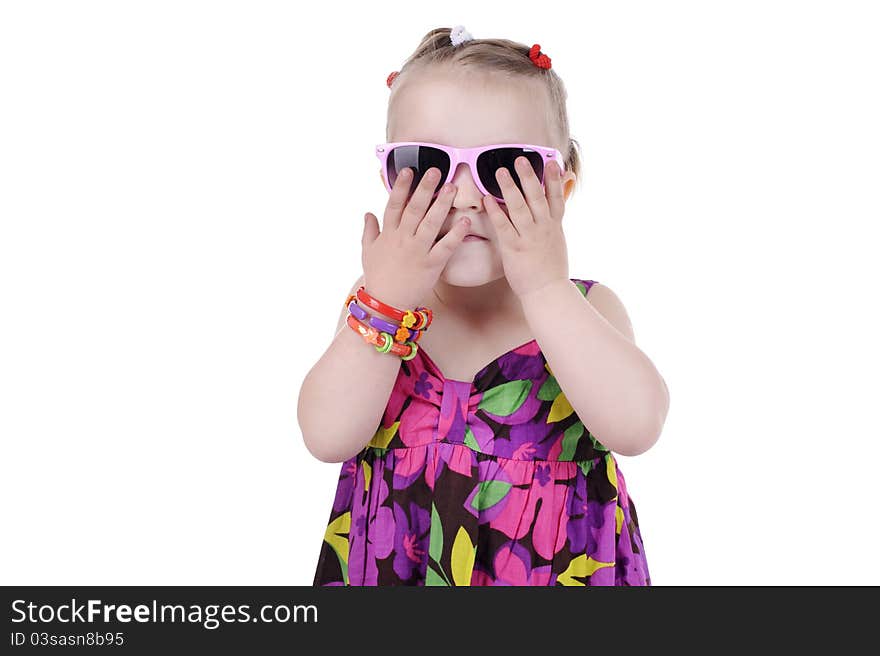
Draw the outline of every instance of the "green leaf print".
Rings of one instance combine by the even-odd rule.
[[[513,380],[485,391],[478,407],[489,413],[499,416],[508,416],[520,408],[528,396],[532,385],[532,380]]]
[[[429,556],[439,564],[443,549],[443,531],[441,522],[435,504],[432,504],[429,550]]]
[[[481,452],[480,447],[475,438],[469,426],[465,426],[465,436],[463,441],[465,445],[476,451]]]
[[[478,511],[484,510],[493,506],[503,499],[512,487],[511,483],[498,480],[482,481],[478,486],[478,490],[471,504],[474,509]]]
[[[600,443],[593,435],[588,433],[594,449],[607,452],[609,449]]]
[[[430,565],[427,568],[425,582],[425,586],[438,586],[451,587],[449,583]]]
[[[575,282],[576,287],[578,288],[582,295],[586,296],[587,294],[586,286],[583,283],[579,282]]]
[[[552,401],[560,394],[561,389],[554,375],[549,375],[541,387],[537,395],[538,399],[545,401]]]
[[[582,422],[578,421],[565,430],[562,442],[562,450],[558,458],[561,461],[571,461],[574,454],[580,438],[585,430]]]

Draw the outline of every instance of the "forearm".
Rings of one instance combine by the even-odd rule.
[[[379,426],[400,368],[401,358],[392,354],[379,352],[345,323],[333,340],[330,346],[306,376],[300,390],[298,404],[298,420],[306,448],[317,458],[325,462],[343,462],[363,449],[370,440]]]
[[[651,361],[636,345],[623,335],[594,308],[571,281],[562,280],[519,298],[528,322],[553,374],[574,411],[597,440],[613,451],[625,455],[636,455],[650,448],[659,437],[668,409],[668,394],[665,383]]]

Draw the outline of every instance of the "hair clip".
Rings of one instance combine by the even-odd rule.
[[[473,36],[468,32],[465,29],[463,25],[457,25],[450,31],[450,40],[453,47],[457,47],[463,43],[473,40]]]
[[[541,53],[539,44],[534,44],[529,51],[529,57],[536,66],[540,68],[547,69],[551,69],[551,59],[545,54]]]

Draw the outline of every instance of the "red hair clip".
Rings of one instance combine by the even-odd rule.
[[[394,80],[398,75],[400,71],[394,71],[388,75],[386,82],[386,84],[389,88],[391,87]]]
[[[551,59],[545,54],[541,53],[539,44],[534,44],[529,51],[529,57],[536,66],[540,68],[547,69],[551,69]]]

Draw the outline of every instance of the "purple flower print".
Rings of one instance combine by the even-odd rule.
[[[540,348],[536,341],[533,340],[501,356],[497,361],[499,368],[507,380],[517,379],[527,379],[534,380],[546,377],[545,362],[541,354]]]
[[[609,562],[614,559],[615,547],[612,530],[609,534],[605,527],[607,521],[612,528],[615,524],[616,503],[614,500],[602,502],[588,498],[587,476],[577,476],[572,489],[566,513],[569,518],[567,525],[567,535],[572,553],[585,553],[598,561]]]
[[[538,481],[541,486],[545,486],[549,482],[550,478],[549,465],[537,465],[535,475]]]
[[[535,453],[536,449],[534,442],[524,442],[518,446],[511,456],[511,459],[518,460],[530,460]]]
[[[430,527],[430,516],[428,511],[418,506],[415,502],[411,501],[409,505],[409,514],[406,513],[401,505],[395,502],[393,505],[395,522],[394,555],[394,570],[399,577],[405,581],[413,577],[413,569],[418,576],[424,572],[424,564],[427,558],[428,542]]]
[[[414,393],[421,396],[426,399],[430,398],[430,390],[434,390],[434,386],[428,379],[429,377],[427,372],[422,370],[414,384]]]
[[[388,487],[382,477],[384,462],[377,458],[373,463],[369,489],[365,489],[365,470],[362,464],[357,474],[352,506],[352,529],[350,533],[349,576],[350,585],[376,585],[378,578],[378,568],[375,560],[388,557],[394,547],[394,515],[391,509],[383,505],[388,496]]]
[[[339,480],[333,505],[333,511],[337,514],[350,506],[354,487],[355,477],[357,470],[357,457],[355,456],[344,462],[341,466]]]
[[[617,558],[615,565],[615,585],[620,585],[627,579],[628,566],[630,562],[630,558],[626,555],[620,554]]]
[[[518,459],[537,460],[548,459],[548,450],[555,440],[548,439],[549,436],[560,434],[555,424],[546,424],[542,419],[538,421],[529,421],[511,426],[509,432],[509,445],[506,450],[513,453],[504,456]],[[525,444],[530,444],[533,448],[531,455],[517,458],[513,455]]]

